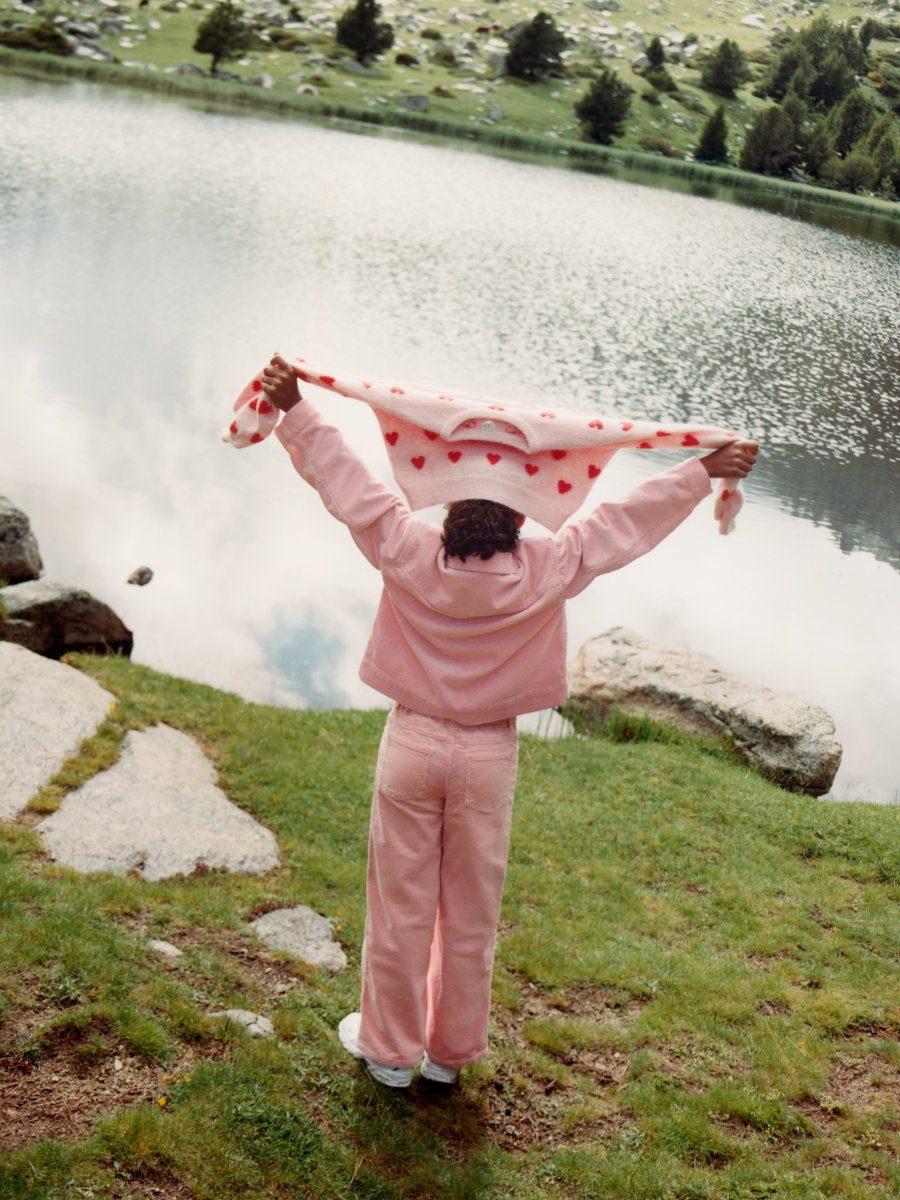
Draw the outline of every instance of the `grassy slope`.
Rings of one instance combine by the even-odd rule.
[[[485,88],[483,95],[455,89],[455,84],[473,77],[470,68],[444,68],[429,61],[439,43],[397,27],[395,45],[379,59],[370,78],[349,73],[342,65],[310,66],[303,53],[259,50],[247,54],[245,63],[224,65],[250,79],[264,71],[274,78],[273,93],[295,94],[297,87],[314,78],[323,99],[375,108],[378,99],[392,103],[399,94],[428,94],[430,115],[450,121],[480,122],[496,103],[507,113],[497,126],[539,134],[579,139],[580,132],[571,107],[587,88],[587,79],[549,79],[532,85],[512,79],[496,79],[486,67],[477,84]],[[766,34],[740,24],[740,17],[755,10],[751,4],[739,6],[728,0],[716,6],[695,0],[668,5],[661,14],[652,14],[643,0],[622,0],[622,10],[607,18],[622,32],[626,21],[636,22],[649,34],[666,32],[671,21],[685,33],[696,33],[703,44],[729,35],[749,53],[766,47]],[[467,40],[485,41],[475,27],[490,20],[508,28],[518,20],[530,18],[539,7],[554,14],[560,22],[606,21],[577,2],[509,0],[494,4],[473,0],[433,0],[429,6],[416,6],[416,12],[445,35],[448,45],[460,45]],[[104,46],[125,61],[152,62],[164,69],[187,61],[208,69],[209,57],[196,54],[191,48],[199,21],[212,3],[197,4],[178,13],[163,12],[154,1],[148,8],[132,10],[130,18],[146,35],[146,40],[124,49],[115,36],[103,39]],[[617,147],[637,150],[644,135],[665,137],[682,153],[693,151],[705,116],[664,95],[658,107],[639,99],[646,86],[629,68],[634,51],[623,36],[627,56],[610,63],[636,91],[626,130]],[[737,139],[755,111],[767,103],[751,95],[749,85],[725,103],[735,159]],[[672,64],[668,69],[683,91],[697,100],[709,114],[721,100],[699,88],[699,70]],[[314,50],[345,62],[353,58],[335,43],[332,30],[296,30]],[[858,7],[839,3],[826,6],[834,20],[860,16]],[[418,67],[397,67],[393,58],[401,49],[414,54],[421,60]],[[674,122],[676,113],[698,122],[694,132]],[[575,57],[589,74],[597,65],[589,55]],[[399,9],[387,1],[383,5],[384,19],[395,17]],[[446,98],[433,96],[433,87],[440,85],[454,93]],[[16,16],[6,0],[0,0],[0,16]],[[464,14],[457,25],[447,19],[454,8]],[[155,32],[147,27],[148,19],[158,20],[163,28]],[[332,5],[336,15],[347,6],[341,2]],[[58,11],[70,11],[64,0],[57,7]],[[795,28],[808,23],[795,18]]]
[[[888,1197],[899,1184],[900,1056],[896,986],[900,865],[897,809],[825,803],[790,795],[695,745],[620,745],[600,740],[523,741],[510,867],[498,948],[490,1057],[467,1071],[460,1092],[440,1099],[417,1084],[411,1095],[391,1095],[368,1081],[339,1049],[333,1028],[358,997],[368,803],[382,712],[307,713],[265,708],[119,660],[81,656],[75,662],[121,698],[105,727],[17,822],[0,826],[0,1067],[34,1063],[35,1085],[56,1070],[61,1139],[33,1143],[0,1157],[0,1196],[147,1195],[151,1185],[172,1196],[468,1197],[692,1197]],[[125,729],[163,720],[200,737],[232,799],[277,833],[283,865],[259,879],[210,873],[150,885],[135,877],[78,876],[47,861],[30,826],[90,773],[112,762]],[[352,968],[333,978],[259,949],[244,923],[263,910],[303,902],[335,918]],[[85,1089],[108,1078],[115,1052],[145,1072],[146,1102],[97,1118],[104,1101]],[[205,1013],[233,1005],[273,1017],[278,1038],[261,1042],[209,1021]],[[147,961],[144,936],[165,937],[186,949],[176,962]]]

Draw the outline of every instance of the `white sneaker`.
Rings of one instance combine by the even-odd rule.
[[[426,1052],[423,1058],[421,1066],[421,1075],[428,1080],[445,1084],[452,1084],[456,1082],[458,1075],[458,1070],[440,1065],[430,1060]]]
[[[351,1056],[361,1061],[371,1076],[379,1082],[389,1087],[400,1088],[409,1087],[414,1069],[391,1067],[368,1060],[359,1047],[358,1040],[361,1017],[359,1012],[349,1013],[338,1025],[338,1035],[342,1046]]]

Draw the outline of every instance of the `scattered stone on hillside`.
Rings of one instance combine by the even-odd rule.
[[[767,27],[765,17],[760,13],[755,13],[745,16],[740,20],[740,24],[746,26],[765,32],[767,31]]]
[[[270,948],[292,954],[306,962],[336,972],[344,970],[347,965],[346,957],[339,943],[332,939],[332,925],[328,919],[306,906],[301,905],[270,911],[250,923],[251,927]]]
[[[271,1019],[244,1009],[230,1009],[219,1012],[214,1012],[209,1014],[210,1019],[227,1019],[245,1027],[252,1036],[273,1037],[274,1029]]]
[[[0,626],[0,640],[16,643],[38,654],[57,659],[70,652],[81,651],[130,655],[133,647],[133,635],[111,608],[86,591],[44,580],[37,580],[17,584],[3,590],[3,596],[7,612],[6,620]]]
[[[421,112],[428,112],[430,105],[430,101],[428,96],[424,95],[399,95],[395,97],[395,102],[397,106],[404,108],[410,111]]]
[[[126,583],[139,586],[144,586],[150,582],[153,577],[153,570],[147,566],[140,566],[133,571],[128,578]]]
[[[247,81],[252,84],[258,86],[268,89],[274,87],[274,79],[269,73],[263,73]]]
[[[127,733],[120,759],[64,799],[59,809],[36,827],[51,854],[59,862],[79,872],[106,871],[121,875],[137,870],[144,879],[153,881],[181,874],[200,873],[218,867],[238,873],[261,873],[279,864],[278,848],[274,835],[228,799],[217,785],[214,769],[193,737],[165,725]]]
[[[197,64],[190,62],[181,62],[174,70],[177,74],[201,77],[205,77],[208,73]]]
[[[589,717],[604,717],[613,707],[632,715],[652,717],[690,731],[716,736],[724,734],[763,775],[789,790],[816,796],[828,792],[841,761],[842,747],[836,740],[834,721],[822,708],[751,683],[725,672],[704,656],[652,643],[626,627],[615,627],[587,641],[569,665],[570,704]]]
[[[162,955],[169,958],[175,958],[183,956],[183,951],[168,941],[156,939],[149,939],[148,944],[149,948]]]
[[[0,819],[10,820],[52,779],[67,759],[77,753],[82,742],[95,733],[115,701],[114,697],[88,676],[71,667],[49,660],[11,643],[0,642]]]
[[[8,584],[14,584],[38,579],[44,569],[37,542],[26,514],[5,497],[0,496],[0,580]]]

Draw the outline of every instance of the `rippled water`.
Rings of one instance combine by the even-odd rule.
[[[598,582],[569,606],[570,646],[615,623],[713,657],[724,667],[822,705],[835,717],[846,752],[834,795],[896,801],[900,784],[895,734],[900,714],[900,551],[897,497],[900,262],[894,248],[765,213],[612,179],[406,141],[277,121],[206,113],[154,98],[83,84],[39,84],[0,77],[0,358],[7,386],[0,410],[0,490],[31,513],[50,577],[86,586],[111,603],[136,631],[135,659],[264,700],[315,705],[386,703],[355,678],[380,583],[274,443],[237,453],[216,440],[237,390],[274,348],[349,370],[650,418],[701,419],[744,430],[764,444],[736,535],[719,539],[707,505],[651,556]],[[332,397],[321,404],[385,482],[388,464],[370,413]],[[620,453],[593,499],[616,495],[662,463]],[[127,573],[144,561],[157,571],[146,590],[125,586]]]

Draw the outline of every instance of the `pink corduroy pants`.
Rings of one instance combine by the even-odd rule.
[[[362,958],[360,1049],[371,1061],[404,1068],[418,1064],[425,1049],[432,1061],[454,1069],[475,1061],[485,1054],[495,940],[506,869],[518,745],[514,718],[472,726],[422,715],[398,704],[389,714],[379,752],[370,828],[367,885],[367,911]]]

